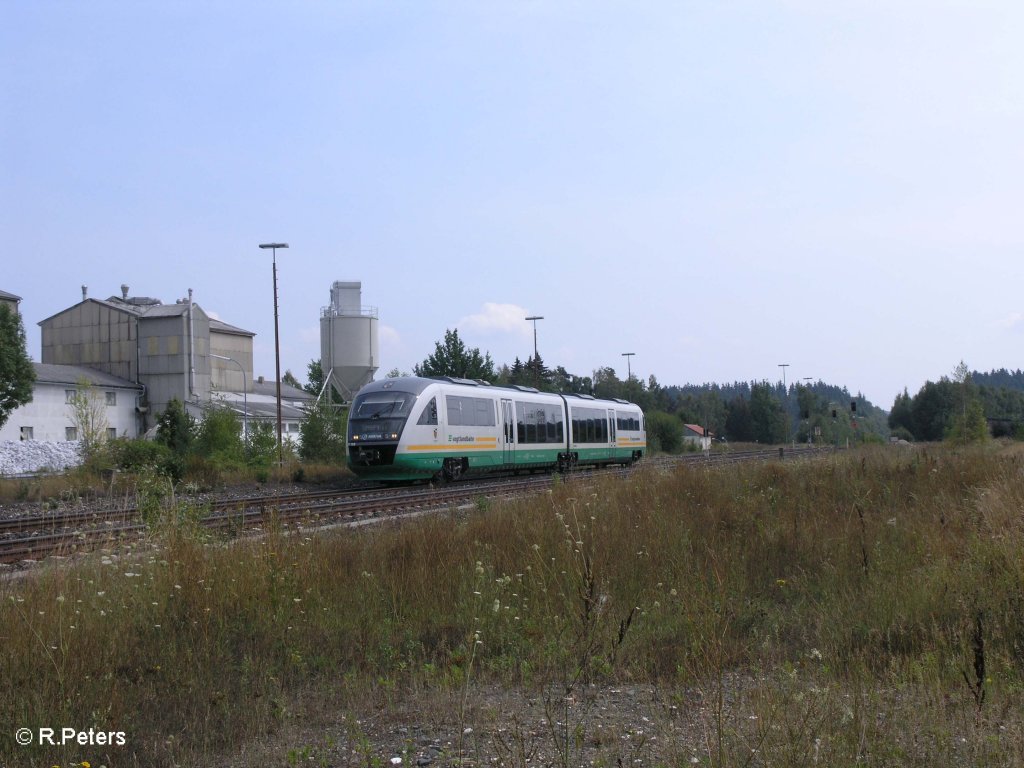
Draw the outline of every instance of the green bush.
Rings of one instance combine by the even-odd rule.
[[[276,427],[269,422],[250,422],[248,426],[248,437],[246,441],[247,461],[250,466],[264,468],[271,466],[277,459]]]
[[[159,417],[157,423],[157,441],[165,445],[176,455],[183,456],[188,452],[195,438],[196,428],[195,420],[187,412],[181,401],[176,398],[172,398],[164,412]]]
[[[167,471],[174,462],[174,455],[169,447],[161,443],[139,439],[118,438],[107,443],[106,449],[110,464],[121,471],[136,472],[155,467],[166,474],[172,474]]]
[[[224,407],[212,406],[205,410],[203,419],[198,428],[194,448],[195,453],[207,458],[217,469],[235,469],[245,465],[245,450],[241,433],[242,429],[240,420],[234,412]]]
[[[905,427],[899,426],[891,430],[891,436],[895,438],[905,440],[908,442],[914,442],[914,435]]]
[[[304,418],[300,425],[301,444],[299,450],[302,461],[343,462],[346,454],[345,445],[347,420],[344,414],[337,412],[333,407],[318,403],[306,409]]]
[[[654,450],[658,450],[668,453],[677,453],[682,446],[682,424],[675,416],[662,412],[654,411],[647,414],[646,419],[646,428],[648,440]]]

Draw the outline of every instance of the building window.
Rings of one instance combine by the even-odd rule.
[[[74,402],[76,394],[76,389],[67,389],[65,391],[66,403],[70,404]]]
[[[116,391],[106,391],[105,393],[106,405],[109,406],[116,406]]]
[[[70,427],[66,427],[65,431],[66,441],[75,441],[78,439],[77,432],[77,427],[72,426]]]
[[[34,440],[34,434],[33,427],[29,426],[22,426],[20,429],[20,439],[24,441],[27,440]]]
[[[117,429],[113,427],[109,427],[106,431],[107,439],[117,439]]]

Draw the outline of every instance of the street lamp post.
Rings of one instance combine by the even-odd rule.
[[[622,353],[622,356],[625,356],[627,359],[627,371],[628,369],[627,381],[631,379],[631,357],[636,354],[632,352],[628,352],[626,353]]]
[[[242,374],[243,382],[243,439],[247,439],[247,381],[244,368],[240,362],[231,357],[210,353],[210,357],[235,363],[239,368]]]
[[[811,421],[810,412],[808,408],[807,423],[807,429],[808,431],[807,442],[809,445],[813,444],[812,434],[811,429]],[[803,377],[803,381],[808,382],[813,381],[813,377]],[[809,389],[809,384],[805,384],[805,388]]]
[[[544,319],[544,315],[538,314],[527,316],[528,321],[534,321],[534,382],[540,390],[541,384],[541,368],[538,364],[537,353],[537,323],[540,319]]]
[[[784,424],[787,437],[788,439],[789,431],[788,395],[785,378],[786,373],[786,369],[790,364],[779,364],[778,367],[782,368],[783,380],[783,397],[781,402],[784,412]]]
[[[545,319],[543,316],[532,316],[524,318],[528,321],[533,321],[534,333],[534,359],[536,359],[538,354],[537,349],[537,334],[536,321]]]
[[[278,313],[278,297],[276,263],[276,249],[288,249],[288,243],[265,243],[258,246],[262,249],[271,249],[273,257],[273,285],[274,307],[275,355],[275,365],[277,420],[277,436],[279,465],[283,465],[282,420],[281,387],[280,360]]]

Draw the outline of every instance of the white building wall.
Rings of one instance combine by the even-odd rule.
[[[37,382],[34,388],[32,401],[14,410],[7,421],[0,429],[0,441],[19,441],[22,437],[22,427],[31,427],[33,440],[58,442],[67,440],[67,428],[75,426],[73,418],[73,408],[67,401],[67,390],[74,390],[76,385],[43,383]],[[97,398],[107,422],[107,427],[115,429],[118,437],[138,437],[138,421],[135,410],[136,393],[133,389],[97,386],[92,387],[93,397]],[[106,405],[106,395],[109,391],[114,393],[115,405]]]

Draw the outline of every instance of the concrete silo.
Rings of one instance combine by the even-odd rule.
[[[335,281],[330,290],[331,304],[321,309],[321,361],[325,384],[332,384],[346,401],[350,401],[361,386],[373,380],[373,376],[379,366],[378,320],[376,307],[361,306],[361,282],[349,282]]]

